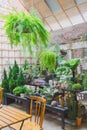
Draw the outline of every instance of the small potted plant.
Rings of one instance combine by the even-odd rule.
[[[24,86],[22,87],[21,88],[20,98],[21,96],[22,98],[25,97],[25,92],[26,94],[27,88]]]
[[[77,83],[72,85],[72,89],[73,91],[80,90],[81,90],[82,87],[81,84]]]
[[[25,92],[26,94],[27,88],[24,86],[19,86],[14,89],[13,90],[13,94],[17,95],[17,96],[21,95],[19,96],[24,97]]]
[[[25,93],[26,96],[29,96],[34,94],[35,90],[32,88],[27,88],[26,92]]]
[[[47,104],[51,104],[52,101],[55,93],[58,92],[58,89],[55,89],[51,87],[44,87],[44,88],[39,90],[41,95],[45,97],[46,98],[46,102]]]

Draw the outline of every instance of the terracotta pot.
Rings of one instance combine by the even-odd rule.
[[[77,126],[80,127],[82,123],[82,117],[77,117],[76,122]]]

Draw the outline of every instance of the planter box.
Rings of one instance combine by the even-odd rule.
[[[20,100],[22,102],[26,103],[26,112],[29,113],[29,99],[24,97],[17,96],[13,94],[9,93],[7,93],[5,97],[5,104],[8,105],[12,103],[15,103],[16,100]]]

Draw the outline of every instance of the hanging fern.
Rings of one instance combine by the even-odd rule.
[[[42,22],[40,19],[27,13],[25,14],[24,12],[20,13],[16,13],[18,12],[14,13],[9,13],[9,15],[3,18],[5,18],[5,23],[4,28],[6,29],[6,33],[10,41],[11,46],[16,45],[16,46],[20,44],[21,44],[24,50],[26,50],[27,47],[31,53],[32,51],[32,46],[33,46],[37,45],[36,46],[41,43],[42,44],[45,46],[46,46],[49,39],[49,35]]]
[[[55,71],[54,70],[56,66],[56,54],[54,52],[48,51],[44,51],[39,55],[40,61],[40,66],[42,70],[48,69],[49,72]]]

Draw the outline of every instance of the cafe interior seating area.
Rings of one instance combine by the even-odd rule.
[[[66,130],[87,130],[87,0],[0,0],[0,130]]]

